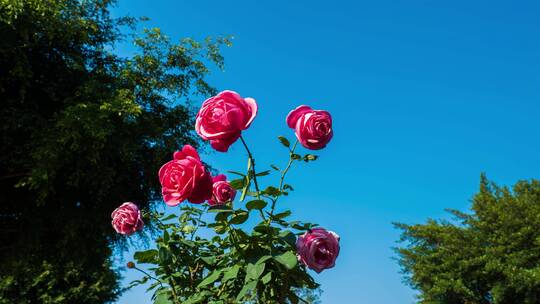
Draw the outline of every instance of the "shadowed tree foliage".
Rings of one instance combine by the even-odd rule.
[[[536,180],[517,182],[512,189],[495,185],[482,176],[479,193],[474,196],[471,213],[467,214],[453,210],[449,210],[455,217],[455,221],[440,221],[430,220],[425,224],[414,225],[396,224],[402,231],[402,240],[406,245],[397,249],[403,271],[409,284],[420,291],[420,303],[471,304],[501,304],[520,303],[527,304],[540,303],[540,181]]]
[[[188,103],[189,96],[199,95],[198,100],[215,92],[205,81],[209,64],[221,68],[224,63],[219,51],[221,44],[230,44],[227,39],[207,40],[203,44],[187,38],[174,44],[157,29],[146,30],[141,36],[123,36],[120,31],[132,33],[137,20],[130,18],[111,18],[108,8],[115,3],[109,0],[0,0],[0,262],[0,303],[101,303],[114,300],[119,295],[118,274],[110,265],[110,243],[117,239],[110,223],[110,212],[123,201],[133,201],[143,208],[149,208],[150,202],[161,199],[156,175],[160,165],[170,159],[172,151],[187,143],[198,146],[198,142],[192,131],[194,114]],[[132,38],[135,46],[132,55],[125,57],[115,56],[114,45],[126,37]]]

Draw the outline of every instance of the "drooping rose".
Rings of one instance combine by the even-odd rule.
[[[339,236],[334,232],[325,230],[324,228],[315,228],[298,237],[296,244],[298,256],[301,262],[318,273],[325,269],[328,269],[334,267],[336,258],[339,254],[340,249],[339,242]]]
[[[111,215],[112,221],[112,225],[116,232],[125,235],[130,235],[135,232],[141,229],[144,225],[139,208],[134,203],[130,202],[125,202],[120,206],[113,211]]]
[[[205,140],[209,140],[212,147],[216,150],[222,152],[226,152],[230,146],[240,137],[241,131],[247,129],[254,119],[257,113],[257,104],[253,98],[243,98],[236,92],[226,90],[213,97],[206,100],[197,114],[195,128],[197,133]]]
[[[162,195],[166,204],[170,206],[176,206],[186,199],[192,203],[199,204],[211,198],[212,192],[212,179],[210,174],[202,163],[196,150],[191,145],[185,145],[182,150],[174,153],[173,159],[162,166],[159,171],[159,178],[162,188]]]
[[[212,198],[207,201],[211,205],[218,205],[226,203],[226,202],[234,200],[236,194],[236,190],[226,181],[226,176],[222,174],[213,177],[213,193]]]
[[[299,141],[306,149],[317,150],[324,148],[331,139],[333,135],[332,124],[332,118],[329,112],[321,110],[314,110],[310,107],[305,105],[301,105],[289,113],[286,119],[286,121],[289,127],[295,130],[295,134]]]

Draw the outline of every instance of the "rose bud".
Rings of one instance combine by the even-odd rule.
[[[173,160],[169,161],[161,167],[158,174],[162,189],[162,195],[166,204],[170,206],[176,206],[186,199],[192,203],[199,204],[211,198],[212,192],[212,179],[210,174],[202,163],[196,150],[191,145],[185,145],[182,150],[174,153]]]
[[[236,191],[226,180],[226,176],[222,174],[213,177],[213,193],[212,198],[207,201],[211,206],[224,204],[235,199]]]
[[[324,228],[315,228],[298,237],[296,244],[299,260],[309,268],[319,273],[323,270],[334,267],[336,258],[339,254],[340,249],[339,242],[339,236],[334,232],[325,230]]]
[[[144,225],[141,217],[141,213],[138,207],[133,203],[129,202],[125,202],[120,206],[113,211],[111,215],[112,219],[112,225],[116,232],[125,235],[130,235],[135,232],[141,229]]]
[[[127,263],[127,268],[131,269],[135,268],[135,263],[131,261]]]
[[[316,150],[323,149],[333,137],[332,120],[330,113],[322,110],[314,110],[310,107],[305,105],[301,105],[289,113],[286,119],[286,121],[289,127],[295,130],[295,134],[300,143],[307,149]]]
[[[254,119],[257,113],[257,104],[253,98],[243,98],[237,93],[233,91],[223,91],[217,95],[206,100],[203,104],[196,117],[195,129],[199,136],[205,140],[209,140],[212,147],[216,150],[222,152],[226,152],[230,146],[240,137],[241,131],[247,129]]]

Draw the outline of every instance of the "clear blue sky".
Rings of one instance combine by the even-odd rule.
[[[261,169],[283,151],[275,139],[277,135],[293,135],[285,126],[285,116],[291,108],[303,103],[330,111],[334,119],[335,136],[328,148],[320,153],[320,160],[311,165],[294,168],[289,180],[297,190],[279,206],[292,209],[295,217],[318,223],[342,235],[342,251],[335,268],[314,276],[324,290],[322,298],[324,304],[362,303],[371,304],[414,303],[414,292],[402,283],[392,249],[399,235],[390,222],[419,223],[430,217],[443,217],[445,207],[466,210],[477,187],[481,171],[500,184],[510,185],[520,179],[540,178],[540,1],[392,1],[388,0],[372,1],[166,1],[122,0],[114,11],[115,15],[149,16],[152,20],[146,25],[159,27],[172,38],[191,37],[202,39],[208,35],[234,35],[234,47],[225,50],[226,72],[213,72],[210,82],[220,89],[232,89],[258,100],[259,115],[245,136],[252,146]],[[221,171],[244,168],[244,154],[240,145],[235,145],[229,154],[204,154],[205,159]],[[139,287],[125,294],[118,303],[149,303],[143,289]],[[277,163],[286,162],[284,153]],[[133,273],[127,273],[127,280],[134,278]]]

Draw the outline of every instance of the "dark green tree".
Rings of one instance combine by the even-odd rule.
[[[190,96],[197,96],[198,101],[215,92],[205,80],[210,64],[221,68],[224,63],[219,51],[221,44],[230,44],[227,39],[208,40],[202,43],[189,39],[173,43],[157,29],[145,30],[142,35],[134,35],[137,20],[130,18],[112,18],[108,12],[114,0],[0,0],[0,303],[101,303],[114,300],[119,295],[118,274],[111,266],[111,244],[118,240],[110,224],[110,212],[123,201],[133,201],[144,209],[150,208],[152,202],[161,200],[156,174],[161,164],[168,160],[175,149],[186,143],[198,146],[198,141],[192,132],[194,112],[189,104]],[[127,38],[134,42],[136,50],[131,57],[116,56],[114,47]]]
[[[464,213],[454,210],[449,210],[455,217],[453,221],[439,220],[430,220],[425,224],[412,225],[396,224],[402,231],[403,247],[397,249],[399,260],[408,283],[414,288],[420,291],[420,303],[468,304],[501,304],[520,303],[527,304],[540,303],[540,181],[536,180],[517,182],[512,189],[495,185],[482,176],[479,193],[474,196],[471,213]]]

